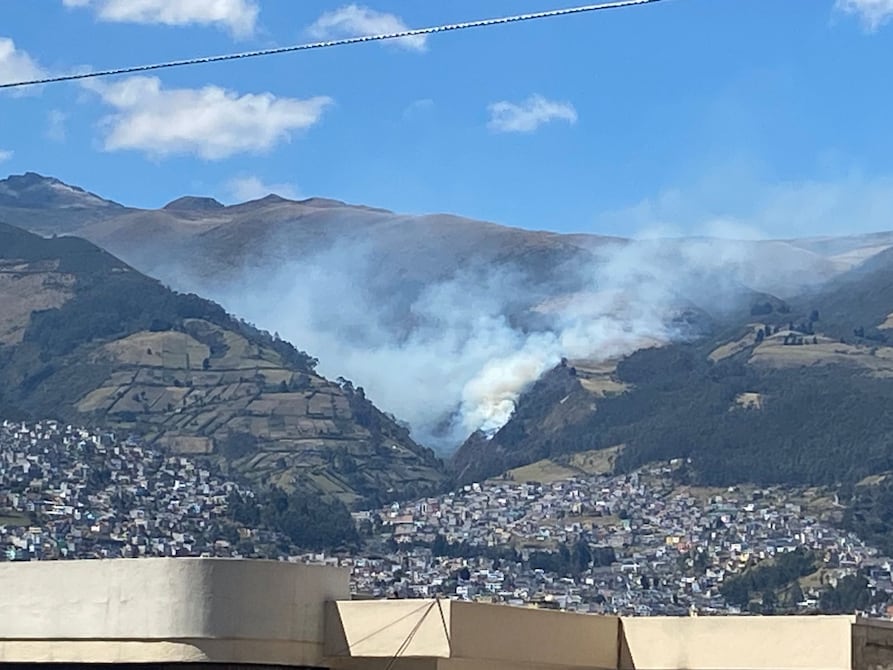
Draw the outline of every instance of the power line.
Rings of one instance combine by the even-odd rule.
[[[128,74],[170,68],[274,55],[342,46],[370,42],[391,40],[514,23],[642,5],[654,4],[664,0],[616,0],[616,1],[488,19],[479,20],[373,35],[332,40],[244,52],[177,60],[152,64],[124,67],[0,84],[0,89],[14,88]]]

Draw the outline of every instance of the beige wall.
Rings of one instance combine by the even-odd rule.
[[[617,666],[619,620],[614,617],[604,617],[492,605],[455,602],[451,608],[452,657],[460,659],[486,659],[540,667],[548,665],[563,667],[609,669]]]
[[[438,670],[800,670],[893,670],[893,625],[863,624],[848,616],[762,617],[694,617],[616,618],[450,601],[442,602],[446,630],[435,602],[410,600],[346,602],[332,604],[329,611],[326,653],[332,668],[378,670],[385,667],[415,627],[416,635],[400,656],[406,669]],[[861,651],[854,651],[854,644],[861,645]]]
[[[443,601],[439,605],[434,601],[407,600],[403,601],[363,601],[334,603],[328,609],[326,654],[333,668],[376,668],[371,659],[388,659],[394,656],[415,628],[415,634],[401,654],[401,658],[438,659],[437,670],[496,670],[552,668],[583,668],[587,670],[612,670],[617,667],[619,620],[613,617],[599,617],[503,606]]]
[[[893,621],[860,620],[853,630],[853,670],[893,670]]]
[[[416,629],[412,639],[404,649],[400,657],[448,658],[450,653],[450,647],[441,614],[434,600],[394,600],[390,601],[354,601],[331,603],[327,609],[325,653],[332,663],[343,657],[391,658]],[[448,626],[451,602],[443,601],[441,605]]]
[[[851,635],[854,619],[850,617],[794,616],[774,617],[625,618],[622,623],[624,643],[621,652],[621,670],[738,670],[742,669],[793,670],[848,670],[851,666]]]
[[[13,563],[0,563],[0,587],[5,615],[0,618],[0,660],[8,662],[61,661],[133,662],[220,661],[318,665],[322,656],[325,602],[349,597],[349,574],[344,570],[268,561],[239,561],[220,559],[141,559],[127,560]]]
[[[893,623],[862,620],[851,617],[716,617],[623,619],[451,601],[349,601],[348,575],[345,570],[276,562],[215,559],[142,559],[138,560],[0,563],[0,662],[173,663],[191,662],[272,664],[358,670],[383,670],[413,630],[415,635],[393,670],[846,670],[893,670]]]

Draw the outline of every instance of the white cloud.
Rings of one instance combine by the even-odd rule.
[[[323,40],[341,37],[353,37],[396,33],[408,30],[407,26],[397,15],[379,12],[356,4],[351,4],[323,14],[309,29],[310,34],[319,39]],[[395,43],[408,50],[421,52],[427,49],[427,37],[422,35],[396,39]]]
[[[836,0],[835,7],[839,10],[849,14],[855,14],[859,16],[863,23],[866,29],[872,32],[876,30],[893,17],[893,0]]]
[[[541,125],[554,121],[564,121],[571,124],[575,124],[578,118],[577,113],[573,105],[567,102],[551,101],[540,95],[534,95],[519,104],[503,101],[497,102],[489,105],[490,120],[488,126],[492,130],[498,132],[505,132],[528,133],[537,130]]]
[[[64,142],[67,136],[67,130],[66,126],[68,115],[64,112],[55,108],[49,112],[47,116],[47,127],[45,133],[46,138],[58,142]]]
[[[4,162],[12,158],[15,153],[11,150],[4,150],[0,149],[0,163]]]
[[[17,48],[13,40],[6,37],[0,37],[0,83],[8,83],[36,79],[43,77],[47,74],[27,53]]]
[[[270,194],[274,194],[288,199],[297,200],[300,196],[296,188],[289,183],[267,183],[255,176],[248,176],[231,179],[227,184],[226,190],[235,202],[245,202],[262,198]]]
[[[89,7],[94,10],[100,20],[109,22],[151,24],[162,24],[172,26],[197,25],[213,25],[226,28],[236,37],[248,37],[252,35],[256,27],[259,10],[256,0],[62,0],[66,7]]]
[[[197,89],[165,89],[158,78],[138,76],[110,84],[92,82],[84,85],[99,93],[104,103],[116,110],[101,122],[105,132],[104,147],[107,151],[138,150],[158,158],[179,154],[193,154],[208,160],[219,160],[241,153],[267,151],[279,143],[289,141],[294,132],[309,128],[317,123],[326,109],[333,101],[329,97],[319,96],[307,99],[281,98],[270,93],[240,94],[215,86],[207,86]]]

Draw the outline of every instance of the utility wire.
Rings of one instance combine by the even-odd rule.
[[[354,37],[244,52],[177,60],[152,64],[116,68],[6,83],[0,83],[0,89],[14,88],[128,74],[177,67],[243,59],[342,46],[370,42],[392,40],[468,29],[494,26],[613,9],[643,5],[654,4],[664,0],[616,0],[616,1],[488,19],[478,20],[374,35]]]

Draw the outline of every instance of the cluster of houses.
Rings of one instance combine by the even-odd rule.
[[[445,597],[628,615],[736,613],[740,609],[723,598],[723,583],[761,561],[804,547],[814,552],[819,570],[801,580],[787,609],[816,610],[822,593],[847,575],[864,574],[873,592],[893,594],[892,561],[827,518],[839,510],[830,498],[818,514],[814,492],[776,488],[695,489],[676,486],[673,471],[680,462],[644,468],[628,475],[581,475],[545,483],[495,480],[467,486],[450,493],[353,514],[366,543],[362,551],[351,553],[303,553],[270,528],[248,528],[232,520],[227,504],[233,493],[250,498],[251,489],[226,478],[206,464],[146,447],[136,440],[48,421],[30,424],[4,421],[0,423],[0,560],[206,556],[268,558],[349,566],[356,596],[386,598]],[[867,615],[887,615],[886,603],[879,599]]]
[[[804,612],[817,609],[822,590],[835,586],[844,575],[864,573],[873,591],[893,594],[891,559],[802,505],[816,493],[782,488],[705,490],[678,487],[671,476],[678,462],[619,476],[583,476],[547,483],[495,480],[468,486],[456,492],[357,515],[360,519],[372,518],[386,540],[379,555],[352,561],[356,591],[374,597],[419,597],[438,592],[457,597],[585,611],[638,615],[739,612],[740,608],[725,601],[721,593],[722,582],[759,562],[805,546],[817,555],[820,569],[799,583],[793,609]],[[546,569],[556,561],[543,561],[543,552],[575,547],[582,542],[587,548],[588,565],[580,565],[570,549],[552,572]],[[878,605],[868,614],[886,615],[885,605]],[[600,555],[614,559],[608,564],[593,558]],[[832,514],[836,503],[825,501]],[[497,548],[514,547],[510,554]]]
[[[187,458],[168,456],[129,440],[119,441],[113,434],[87,430],[50,421],[31,424],[3,421],[0,425],[0,560],[32,560],[159,556],[234,556],[240,543],[263,541],[262,531],[241,528],[227,518],[227,499],[239,486]]]

